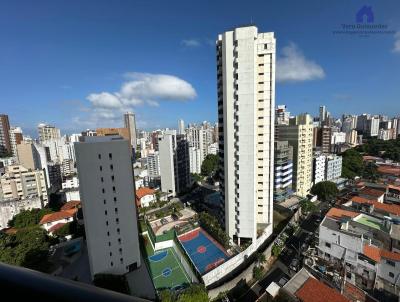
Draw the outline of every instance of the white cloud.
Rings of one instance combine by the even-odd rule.
[[[395,40],[394,45],[393,52],[400,53],[400,32],[397,32],[394,36]]]
[[[282,49],[282,56],[277,58],[276,75],[276,80],[280,82],[291,82],[306,81],[318,79],[321,79],[325,77],[325,73],[322,67],[313,61],[307,59],[303,54],[296,44],[292,43]]]
[[[90,103],[90,107],[85,106],[79,110],[82,113],[74,118],[74,123],[84,127],[95,128],[99,126],[110,127],[121,125],[122,114],[127,111],[132,111],[134,107],[144,104],[154,107],[159,106],[160,102],[167,101],[178,101],[182,102],[192,100],[198,95],[192,85],[186,81],[178,77],[171,75],[132,72],[125,74],[125,80],[118,92],[109,92],[91,93],[86,98]]]
[[[186,47],[197,47],[201,46],[202,43],[197,39],[185,39],[181,41],[181,44]]]

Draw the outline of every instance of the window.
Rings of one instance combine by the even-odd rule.
[[[104,198],[103,203],[106,204],[106,200]]]
[[[390,260],[386,260],[386,263],[391,266],[395,267],[395,263],[394,262]]]
[[[104,182],[104,178],[102,176],[101,178],[101,182]]]
[[[390,272],[389,271],[389,276],[392,278],[394,278],[394,273]]]
[[[102,193],[104,194],[105,193],[105,189],[103,187],[102,189]]]
[[[108,245],[111,246],[111,242],[108,242]]]
[[[351,272],[347,272],[346,274],[346,278],[349,279],[351,279],[352,275]]]
[[[105,210],[105,215],[107,215],[107,210]]]
[[[267,50],[268,48],[268,44],[266,44],[268,43],[264,44],[264,49]]]
[[[110,168],[110,170],[113,170],[113,165],[111,163]]]
[[[116,191],[115,186],[113,186],[113,191],[115,194]]]
[[[258,214],[263,214],[263,212],[258,212]]]
[[[123,261],[123,258],[120,258],[120,262],[122,265]]]
[[[102,166],[99,167],[100,171],[102,171]]]
[[[331,244],[326,242],[325,245],[326,247],[331,248]]]
[[[112,153],[109,153],[109,159],[112,159]]]
[[[115,213],[118,213],[118,208],[115,208]]]
[[[110,265],[113,266],[113,262],[111,262]]]
[[[101,159],[101,154],[98,154],[98,159]]]
[[[118,243],[121,244],[121,238],[118,238]]]
[[[115,179],[113,174],[111,177],[112,182],[114,182]]]
[[[106,223],[107,227],[109,224],[109,222],[107,220]]]
[[[122,254],[122,248],[119,248],[119,252],[121,256]]]
[[[109,253],[111,258],[112,255],[112,252]]]
[[[115,198],[114,196],[114,202],[118,201],[117,200],[116,196]]]
[[[116,218],[116,224],[119,224],[119,218]]]
[[[107,236],[110,236],[109,230],[107,233]]]

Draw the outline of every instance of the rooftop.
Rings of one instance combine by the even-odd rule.
[[[370,200],[366,198],[358,196],[354,196],[351,200],[353,202],[361,204],[366,204],[373,205],[375,209],[378,209],[395,215],[400,216],[400,205],[382,203],[374,200]]]
[[[383,224],[379,220],[367,215],[361,214],[360,215],[360,216],[353,220],[359,223],[368,227],[383,231],[387,231],[387,230]]]
[[[295,294],[300,301],[309,302],[327,302],[325,301],[334,302],[349,302],[350,300],[343,296],[336,290],[315,279],[310,276],[303,285]]]
[[[143,197],[147,195],[151,195],[155,194],[155,190],[152,189],[147,187],[141,187],[137,190],[136,191],[136,196],[139,200],[140,199]]]
[[[359,193],[364,195],[373,196],[378,198],[384,195],[385,193],[382,191],[375,189],[367,187],[366,187],[362,189],[361,189]]]
[[[40,224],[43,224],[60,220],[71,217],[73,217],[77,211],[77,209],[68,209],[70,210],[61,211],[45,215],[42,219],[41,218]]]
[[[327,216],[333,219],[340,220],[344,218],[353,218],[359,215],[359,213],[351,211],[345,210],[339,208],[335,208],[335,207],[329,210],[326,215]]]
[[[389,259],[391,260],[400,262],[400,254],[382,249],[379,248],[371,245],[365,245],[364,247],[363,254],[376,262],[380,262],[382,258]]]
[[[63,211],[79,207],[81,203],[81,201],[79,200],[72,200],[68,202],[63,205],[60,210]]]

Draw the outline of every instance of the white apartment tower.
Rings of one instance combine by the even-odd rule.
[[[137,146],[137,136],[136,121],[135,114],[132,112],[128,112],[124,114],[124,127],[128,129],[130,138],[130,143],[132,147],[132,148],[136,150]]]
[[[221,218],[225,223],[225,229],[230,238],[238,242],[250,239],[254,242],[257,237],[264,233],[271,234],[273,217],[273,178],[274,146],[275,82],[275,48],[276,42],[273,32],[265,33],[258,33],[257,27],[253,26],[237,28],[219,35],[217,44],[218,113],[220,152],[220,162],[222,212]]]
[[[135,189],[134,185],[130,142],[118,136],[85,137],[85,141],[75,144],[79,182],[79,189],[82,203],[90,266],[92,276],[101,273],[124,274],[140,266],[141,262],[138,236],[137,217],[135,203]]]
[[[184,121],[183,119],[179,119],[178,124],[178,134],[185,134],[185,126]]]

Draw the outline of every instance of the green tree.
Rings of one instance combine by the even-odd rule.
[[[222,245],[226,248],[230,247],[229,237],[226,233],[221,227],[220,224],[217,219],[213,216],[205,212],[201,212],[199,215],[199,220],[201,227],[205,229],[214,238]]]
[[[191,173],[191,175],[192,179],[196,182],[201,181],[203,179],[199,174],[195,173]]]
[[[47,208],[42,208],[44,209],[40,209],[24,210],[22,211],[18,214],[13,217],[8,223],[10,227],[21,228],[23,228],[37,225],[40,221],[44,215],[49,214],[53,212],[52,210]]]
[[[219,156],[212,154],[208,154],[204,160],[201,167],[201,174],[204,176],[210,176],[215,173],[218,167]]]
[[[194,284],[189,287],[179,294],[177,301],[178,302],[208,302],[209,300],[208,294],[204,286],[202,285],[198,285]]]
[[[314,212],[316,209],[316,207],[314,203],[307,199],[304,199],[300,201],[300,206],[303,213]]]
[[[342,155],[342,177],[350,179],[354,179],[357,176],[361,176],[363,172],[364,168],[363,159],[361,154],[354,149],[350,149],[345,151]]]
[[[337,193],[338,195],[338,190],[336,184],[332,182],[328,181],[323,181],[314,185],[311,189],[311,193],[318,196],[318,199],[325,202],[330,201],[336,199]]]
[[[262,265],[263,264],[266,262],[266,258],[264,254],[262,253],[257,253],[256,258],[257,256],[257,262]]]
[[[0,261],[13,265],[22,266],[36,270],[45,271],[48,266],[47,258],[48,256],[48,249],[50,245],[50,239],[47,235],[45,230],[39,227],[29,227],[31,228],[21,229],[15,234],[10,234],[0,233]]]
[[[260,280],[261,279],[263,275],[263,271],[262,267],[256,266],[254,266],[253,269],[253,278],[257,280]]]

